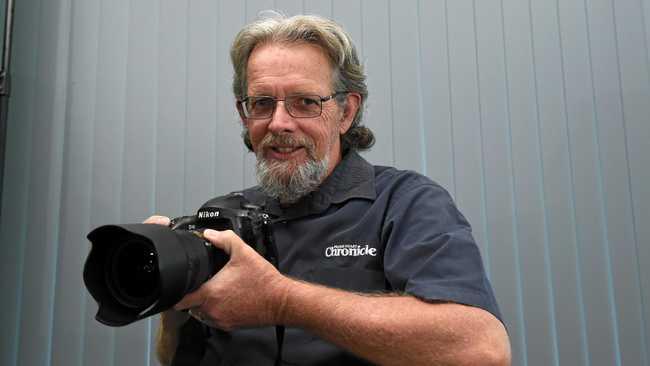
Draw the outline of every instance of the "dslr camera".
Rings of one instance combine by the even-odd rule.
[[[202,233],[204,229],[232,230],[260,254],[275,265],[277,256],[270,231],[270,216],[259,207],[248,202],[241,193],[233,193],[210,200],[202,206],[194,216],[185,216],[172,219],[169,227],[152,224],[105,225],[94,229],[87,236],[91,243],[91,248],[84,267],[83,276],[86,287],[99,306],[96,318],[99,322],[111,326],[122,326],[169,309],[187,294],[196,290],[222,268],[228,261],[228,256],[203,238]]]

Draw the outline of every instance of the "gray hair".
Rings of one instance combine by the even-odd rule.
[[[283,43],[302,42],[316,45],[325,51],[333,68],[332,77],[333,91],[345,91],[358,93],[361,97],[361,101],[350,128],[342,137],[341,143],[344,150],[367,150],[374,144],[375,139],[371,130],[361,124],[365,104],[368,94],[367,87],[365,82],[366,76],[357,55],[356,49],[349,35],[344,31],[342,27],[333,21],[319,16],[307,15],[300,15],[289,17],[270,11],[270,15],[247,25],[237,34],[230,51],[231,61],[234,69],[233,92],[238,101],[245,97],[247,89],[247,65],[250,54],[257,45],[268,43]],[[252,147],[248,133],[245,129],[242,134],[245,144],[252,152]],[[344,108],[347,99],[337,98],[337,103]]]

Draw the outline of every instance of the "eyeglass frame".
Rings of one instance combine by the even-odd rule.
[[[318,97],[320,107],[320,111],[317,115],[311,116],[294,116],[287,106],[287,103],[283,103],[286,112],[293,118],[315,118],[322,115],[323,107],[323,103],[336,98],[337,96],[351,93],[348,91],[339,91],[327,96],[321,96],[317,94],[291,94],[282,99],[272,96],[263,95],[253,96],[245,96],[240,100],[236,100],[236,106],[241,118],[244,120],[263,120],[272,118],[275,113],[279,101],[285,102],[286,98],[306,96]],[[257,98],[270,98],[274,103],[270,115],[266,117],[246,117],[243,104],[252,97]]]

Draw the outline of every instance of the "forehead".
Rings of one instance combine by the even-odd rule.
[[[291,44],[279,43],[269,43],[256,46],[249,57],[247,68],[247,78],[249,95],[255,92],[291,93],[304,92],[327,93],[331,87],[331,79],[332,69],[329,59],[323,50],[315,45],[304,43]]]

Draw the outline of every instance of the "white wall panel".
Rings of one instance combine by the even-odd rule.
[[[364,56],[363,60],[367,75],[367,82],[369,93],[364,116],[365,124],[375,132],[376,143],[373,149],[366,153],[367,157],[377,164],[386,165],[394,164],[393,124],[392,113],[393,115],[391,65],[391,49],[389,40],[390,36],[388,2],[387,0],[363,1],[362,29],[364,50]],[[395,122],[398,126],[402,122],[401,118]]]
[[[391,112],[393,141],[394,163],[404,168],[422,172],[424,160],[421,153],[423,142],[421,131],[423,122],[417,96],[419,92],[419,70],[418,39],[419,35],[417,27],[418,10],[416,1],[406,1],[399,4],[388,1],[388,12],[389,50],[390,73],[391,89]]]
[[[536,69],[532,28],[531,4],[518,1],[504,1],[504,24],[508,87],[510,92],[511,141],[513,157],[514,203],[516,219],[515,227],[519,248],[520,272],[522,287],[522,308],[525,325],[525,358],[515,360],[523,364],[554,364],[556,357],[554,343],[555,326],[552,312],[551,293],[547,270],[548,266],[545,203],[543,191],[541,151],[539,132],[538,88],[536,81]]]
[[[507,321],[513,352],[513,359],[520,364],[524,364],[525,356],[525,323],[523,318],[521,277],[512,275],[520,271],[519,244],[515,228],[514,183],[511,132],[510,94],[505,53],[505,40],[503,12],[499,1],[475,2],[478,75],[478,90],[483,130],[482,137],[485,178],[485,223],[486,236],[483,245],[489,247],[489,257],[485,257],[494,288],[499,297],[501,310]]]
[[[568,127],[571,162],[573,169],[576,228],[583,299],[585,306],[585,319],[589,364],[596,365],[620,365],[619,337],[614,314],[615,310],[612,296],[611,263],[608,254],[609,243],[605,237],[602,206],[602,185],[596,136],[593,94],[593,81],[589,51],[590,45],[588,26],[584,4],[578,3],[560,3],[559,12],[562,23],[562,39],[565,58],[567,111],[569,122]]]
[[[107,223],[138,222],[155,212],[172,216],[190,214],[207,198],[255,184],[254,157],[242,146],[239,122],[231,92],[232,71],[227,50],[239,28],[264,10],[277,9],[287,14],[314,13],[329,16],[342,23],[355,40],[368,74],[369,93],[365,123],[376,133],[376,146],[364,154],[371,162],[422,172],[447,188],[472,223],[511,338],[514,365],[647,365],[650,360],[650,170],[647,156],[650,152],[650,3],[646,0],[483,0],[380,0],[249,0],[245,1],[27,0],[16,2],[12,93],[8,123],[0,231],[3,254],[0,258],[0,290],[6,299],[0,305],[0,364],[9,366],[82,365],[158,365],[153,354],[157,317],[114,330],[93,320],[97,307],[82,285],[81,272],[89,248],[85,236],[91,228]]]
[[[534,48],[539,109],[540,148],[542,156],[543,192],[545,199],[545,213],[547,235],[549,284],[553,291],[549,293],[552,297],[554,344],[554,364],[587,364],[583,356],[585,339],[583,330],[584,324],[579,274],[576,268],[578,264],[574,215],[573,192],[574,188],[571,172],[571,153],[569,147],[565,72],[561,39],[560,18],[557,3],[551,4],[541,1],[531,2],[532,30],[535,39]]]
[[[587,10],[589,25],[589,33],[592,40],[591,55],[594,84],[595,116],[603,190],[603,206],[605,218],[606,239],[610,243],[609,252],[611,258],[613,287],[618,331],[620,339],[621,364],[648,364],[646,328],[642,295],[639,279],[641,269],[638,265],[637,250],[640,244],[636,236],[629,170],[629,157],[625,141],[626,129],[626,117],[623,109],[621,75],[619,71],[619,50],[625,53],[634,52],[641,62],[641,70],[637,62],[637,77],[643,80],[645,65],[642,48],[638,52],[619,47],[616,33],[617,21],[615,15],[619,12],[612,12],[612,3],[604,1],[594,1],[588,4]],[[634,27],[636,22],[626,25]],[[648,124],[646,115],[644,124]],[[640,42],[638,35],[635,42]],[[632,10],[627,3],[628,11]],[[635,14],[627,14],[633,18]]]

